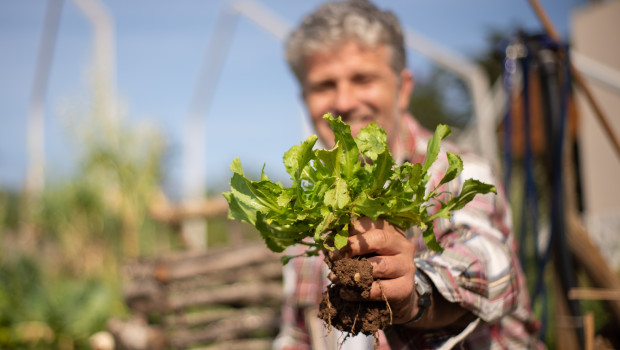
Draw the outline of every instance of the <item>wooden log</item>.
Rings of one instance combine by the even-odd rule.
[[[209,309],[192,312],[187,312],[167,315],[164,319],[165,326],[171,329],[196,328],[225,319],[240,319],[264,315],[266,313],[270,314],[279,308],[265,307],[248,307],[239,309],[235,308],[231,308],[221,309],[223,308]]]
[[[242,247],[225,252],[221,252],[217,254],[211,254],[207,253],[193,258],[178,260],[171,263],[167,261],[158,261],[155,274],[157,279],[162,282],[167,283],[174,281],[212,273],[217,273],[223,271],[245,266],[256,264],[268,261],[274,261],[279,260],[279,255],[275,254],[269,250],[262,243]]]
[[[141,315],[145,315],[154,312],[160,312],[164,311],[166,297],[165,292],[157,282],[153,279],[149,280],[143,278],[142,280],[125,283],[123,289],[124,299],[129,309],[133,312]]]
[[[266,340],[251,340],[239,342],[239,338],[247,338],[259,333],[263,336],[274,337],[279,327],[280,308],[283,296],[282,277],[282,266],[278,255],[271,252],[260,242],[238,247],[226,247],[201,253],[187,252],[176,253],[160,257],[141,259],[130,262],[124,270],[124,283],[125,297],[133,312],[142,316],[157,314],[164,317],[162,327],[167,330],[167,343],[175,348],[185,348],[199,344],[227,341],[230,346],[237,345],[244,349],[252,349],[255,344],[269,348],[271,344],[271,338]],[[222,306],[242,307],[240,309],[223,309]]]
[[[168,289],[169,293],[175,293],[179,291],[185,291],[195,289],[209,289],[222,284],[229,284],[237,282],[264,281],[280,281],[282,277],[282,265],[279,260],[255,265],[246,266],[239,268],[224,271],[207,275],[203,275],[174,282],[168,285]]]
[[[280,322],[279,312],[275,310],[265,310],[264,312],[247,317],[231,318],[225,319],[203,328],[193,329],[182,329],[171,332],[169,340],[170,344],[175,348],[184,348],[198,344],[213,342],[218,342],[249,337],[254,334],[266,331],[272,333],[269,335],[273,336],[277,330]]]
[[[188,262],[191,263],[207,262],[210,260],[218,260],[220,257],[235,253],[242,254],[247,250],[261,249],[265,251],[269,251],[261,241],[246,242],[242,245],[228,245],[220,247],[210,248],[207,252],[186,250],[180,251],[169,252],[164,255],[149,257],[142,257],[138,259],[129,260],[124,262],[123,273],[126,277],[133,279],[153,275],[156,267],[159,265],[181,265]],[[275,259],[276,254],[272,253]]]
[[[219,285],[237,282],[256,282],[251,286],[260,286],[262,282],[267,281],[281,285],[282,268],[278,255],[271,252],[261,244],[255,244],[237,248],[226,248],[216,251],[198,254],[177,254],[155,259],[148,259],[133,262],[125,271],[124,292],[125,299],[132,310],[142,314],[150,312],[163,312],[166,308],[165,300],[176,300],[185,298],[189,295],[188,301],[195,300],[211,300],[207,297],[199,298],[200,294],[212,294],[217,300],[222,293],[238,287],[230,286],[218,292]],[[241,298],[239,290],[222,299],[224,302],[249,303],[252,297]],[[271,290],[271,285],[267,285],[266,293]]]
[[[584,316],[584,322],[585,344],[585,350],[594,350],[595,327],[594,316],[593,312],[591,311]]]
[[[250,311],[246,309],[234,309],[230,308],[224,309],[219,308],[215,309],[208,309],[195,312],[175,313],[169,315],[165,317],[164,322],[167,326],[172,328],[189,327],[193,327],[210,323],[223,319],[238,317],[242,314]]]
[[[246,339],[242,340],[238,340],[221,342],[210,346],[202,347],[195,348],[195,350],[268,350],[272,348],[272,341],[267,339]]]
[[[590,240],[587,232],[577,214],[573,211],[569,211],[567,219],[569,228],[568,233],[568,242],[572,253],[585,270],[595,287],[613,290],[620,290],[620,280],[616,274],[611,269],[600,253],[599,249]],[[606,302],[616,319],[620,321],[620,300],[607,300]]]
[[[215,344],[209,346],[201,347],[193,347],[194,350],[267,350],[272,349],[272,341],[268,339],[244,339],[240,340],[235,340],[219,342]]]
[[[568,294],[568,298],[576,300],[577,299],[581,300],[585,299],[596,300],[609,300],[620,301],[620,290],[607,289],[597,288],[572,288]]]
[[[227,285],[207,291],[192,291],[187,293],[169,296],[166,304],[166,308],[171,311],[180,311],[186,308],[193,307],[201,307],[213,305],[230,305],[234,306],[251,305],[280,305],[283,295],[283,289],[281,283],[273,282],[264,283],[256,282]]]

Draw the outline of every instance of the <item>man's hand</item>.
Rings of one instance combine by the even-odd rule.
[[[374,223],[369,217],[364,217],[351,225],[349,231],[348,246],[339,251],[332,252],[332,259],[336,260],[340,258],[369,255],[368,261],[373,265],[373,278],[379,279],[373,282],[369,298],[363,299],[354,293],[344,293],[340,296],[348,300],[383,300],[387,299],[393,314],[393,323],[397,324],[409,321],[417,310],[417,294],[415,293],[414,280],[415,267],[414,262],[415,247],[405,236],[402,230],[382,219]]]

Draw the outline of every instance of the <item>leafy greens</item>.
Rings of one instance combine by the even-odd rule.
[[[317,139],[316,135],[310,136],[302,143],[294,146],[284,154],[283,160],[286,171],[291,175],[292,185],[286,188],[269,180],[263,168],[259,182],[246,179],[239,157],[230,164],[233,175],[230,182],[230,192],[223,193],[229,204],[228,217],[248,223],[256,227],[271,250],[279,253],[289,246],[297,244],[307,245],[305,256],[317,255],[321,249],[339,249],[347,245],[350,222],[365,215],[373,220],[381,218],[405,230],[418,225],[423,231],[423,237],[428,247],[437,251],[443,250],[436,240],[433,229],[433,220],[440,217],[447,218],[451,216],[452,211],[460,209],[473,199],[476,194],[497,193],[494,186],[472,179],[465,180],[459,195],[450,197],[446,202],[439,200],[439,187],[457,177],[464,168],[459,155],[447,152],[448,167],[444,176],[436,188],[427,190],[430,168],[439,155],[441,140],[450,134],[450,127],[440,124],[428,144],[425,163],[407,163],[397,166],[388,148],[386,132],[374,123],[368,125],[353,137],[347,124],[327,113],[323,118],[329,122],[335,136],[336,145],[332,150],[313,149]],[[430,215],[428,208],[438,204],[438,210]],[[284,264],[291,257],[284,257]]]

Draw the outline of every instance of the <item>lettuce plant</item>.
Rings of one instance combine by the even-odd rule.
[[[427,188],[430,167],[438,157],[441,140],[451,133],[449,126],[439,125],[429,142],[424,163],[413,163],[396,164],[388,148],[386,132],[374,123],[368,125],[353,137],[347,124],[327,114],[323,117],[330,123],[335,136],[335,146],[331,149],[313,149],[317,140],[317,135],[310,136],[302,143],[294,146],[284,154],[283,160],[286,170],[291,177],[292,185],[287,187],[269,180],[263,169],[259,180],[255,182],[245,177],[239,158],[235,159],[230,166],[233,173],[230,183],[230,192],[223,193],[229,204],[228,217],[248,223],[256,227],[271,251],[280,252],[292,245],[301,244],[308,246],[303,255],[308,256],[317,255],[321,249],[339,249],[346,246],[351,222],[365,215],[373,220],[381,218],[405,230],[415,225],[422,229],[425,242],[430,249],[441,251],[433,230],[433,221],[437,218],[446,218],[472,200],[476,194],[497,193],[494,186],[472,179],[465,180],[459,194],[442,201],[440,186],[456,178],[464,168],[459,155],[447,152],[449,165],[442,179],[435,188]],[[290,257],[283,257],[283,263],[287,262]]]

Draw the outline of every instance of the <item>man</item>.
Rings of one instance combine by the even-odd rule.
[[[450,220],[440,220],[435,225],[435,231],[444,249],[443,253],[430,252],[416,232],[403,233],[401,229],[379,219],[376,223],[365,217],[352,225],[348,248],[334,254],[333,258],[372,254],[373,277],[381,281],[373,283],[369,300],[388,300],[393,314],[393,325],[379,335],[381,348],[404,349],[452,348],[460,343],[467,348],[499,348],[516,349],[537,347],[523,274],[515,254],[510,212],[501,188],[488,164],[449,145],[443,146],[464,158],[465,167],[461,177],[443,189],[454,193],[465,178],[474,178],[497,185],[498,195],[479,196]],[[402,31],[396,17],[390,12],[383,12],[366,0],[326,3],[307,17],[291,35],[286,44],[287,59],[301,86],[303,99],[320,140],[327,148],[334,147],[333,133],[322,115],[329,113],[349,124],[354,135],[369,122],[377,122],[387,133],[390,148],[396,161],[423,162],[430,133],[422,128],[407,111],[414,83],[412,75],[406,67],[406,56]],[[323,348],[326,337],[317,335],[316,310],[321,293],[328,281],[321,258],[295,259],[285,267],[286,298],[283,313],[282,331],[274,345],[280,349]],[[431,183],[437,183],[444,173],[447,162],[444,155],[432,169]],[[344,347],[359,349],[373,345],[373,339],[353,339],[344,343]],[[361,296],[344,292],[342,298],[362,301]]]

